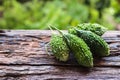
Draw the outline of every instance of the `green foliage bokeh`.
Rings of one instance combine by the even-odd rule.
[[[90,22],[93,23],[99,23],[109,28],[110,29],[114,29],[115,24],[120,22],[120,17],[119,13],[120,11],[119,2],[118,4],[117,0],[46,0],[30,0],[23,3],[19,2],[19,0],[3,0],[2,5],[0,5],[0,10],[1,14],[3,11],[3,15],[0,18],[0,29],[48,29],[48,25],[54,25],[58,27],[60,29],[66,29],[70,27],[68,26],[75,26],[80,23]],[[112,25],[111,20],[114,20]]]

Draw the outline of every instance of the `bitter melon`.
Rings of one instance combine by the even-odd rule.
[[[90,31],[80,30],[75,29],[77,33],[77,37],[78,36],[84,40],[90,48],[91,51],[94,55],[99,56],[107,56],[111,53],[110,52],[109,48],[110,50],[109,45],[105,42],[106,41],[101,38],[101,37]]]
[[[64,62],[68,60],[69,58],[69,49],[65,42],[61,36],[56,34],[53,34],[50,41],[50,46],[54,56],[59,60],[61,61],[65,61]]]
[[[63,34],[63,37],[70,49],[74,55],[76,59],[79,64],[85,67],[93,67],[93,59],[92,54],[89,48],[85,42],[80,38],[72,34],[68,34],[70,33],[66,34]]]
[[[107,30],[108,29],[103,26],[99,24],[95,23],[91,24],[93,23],[82,23],[84,24],[80,24],[75,27],[80,30],[84,30],[91,31],[100,36],[104,34]],[[70,29],[69,30],[70,33],[74,33],[74,29],[72,28]]]

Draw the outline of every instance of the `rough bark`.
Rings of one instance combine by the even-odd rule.
[[[107,41],[109,45],[111,50],[110,53],[111,53],[110,56],[101,58],[95,58],[94,61],[94,67],[90,69],[82,67],[78,65],[74,58],[71,58],[69,61],[65,62],[59,62],[58,59],[57,61],[53,55],[49,55],[47,53],[45,50],[45,45],[50,41],[51,33],[49,30],[25,30],[13,30],[11,31],[4,31],[4,33],[0,33],[0,80],[40,80],[44,79],[51,80],[57,80],[55,79],[61,80],[65,80],[82,79],[86,80],[90,79],[94,80],[99,79],[120,79],[120,31],[109,31],[105,33],[102,37]],[[50,49],[48,49],[49,51],[48,53],[51,54]]]

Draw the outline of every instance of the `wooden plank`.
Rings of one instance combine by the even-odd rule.
[[[0,44],[1,42],[0,51],[0,64],[22,64],[39,65],[46,64],[46,65],[50,64],[50,65],[54,64],[52,65],[77,65],[76,62],[77,61],[70,60],[66,63],[64,63],[57,61],[56,60],[53,56],[49,56],[46,52],[45,49],[45,45],[49,42],[50,38],[50,33],[48,37],[48,34],[46,34],[45,35],[46,31],[42,31],[41,33],[37,31],[39,34],[32,34],[35,36],[33,36],[26,31],[25,32],[19,31],[14,31],[16,32],[10,32],[12,33],[8,32],[8,34],[6,31],[7,36],[6,36],[4,36],[4,35],[0,37]],[[111,50],[111,55],[108,57],[103,57],[105,58],[95,60],[95,66],[120,66],[120,57],[119,53],[120,55],[119,49],[120,51],[120,43],[118,42],[113,43],[114,39],[111,39],[112,44],[111,42],[110,44]],[[108,34],[110,39],[111,38],[109,34],[110,33],[106,34],[108,38]],[[8,36],[9,35],[13,34],[14,33],[14,36]],[[115,34],[114,32],[110,32],[111,34]],[[106,38],[105,41],[110,40]],[[116,37],[116,39],[119,39],[119,37]],[[31,31],[34,33],[35,33],[35,31]],[[104,37],[105,39],[105,34]],[[44,37],[43,35],[44,34]],[[72,63],[74,64],[71,64]]]
[[[100,79],[120,79],[120,68],[112,68],[108,67],[110,68],[104,67],[95,67],[91,69],[80,67],[63,66],[20,66],[16,65],[18,66],[0,66],[0,75],[1,73],[0,77],[1,79],[6,77],[10,78],[9,77],[16,79],[14,78],[19,78],[27,80],[34,80],[38,79],[42,80],[46,79],[49,80],[53,79],[51,80],[56,79],[68,79],[66,80],[73,79],[71,80],[76,79],[95,79],[93,80]]]
[[[120,31],[109,31],[105,33],[102,37],[108,42],[111,49],[111,55],[107,57],[99,58],[95,58],[94,61],[95,66],[91,69],[87,69],[80,66],[77,63],[73,57],[71,57],[69,61],[65,62],[65,63],[57,61],[54,56],[50,55],[49,56],[46,51],[45,50],[45,46],[50,40],[51,35],[51,31],[47,30],[48,31],[44,30],[13,30],[11,31],[5,31],[1,33],[0,34],[0,77],[1,75],[0,80],[7,80],[5,79],[11,80],[15,79],[19,80],[19,79],[23,80],[27,80],[48,79],[48,80],[55,79],[61,79],[65,80],[76,79],[87,79],[85,80],[91,79],[95,79],[93,80],[100,79],[120,79],[120,35]],[[48,49],[49,51],[48,53],[51,54],[50,49]]]

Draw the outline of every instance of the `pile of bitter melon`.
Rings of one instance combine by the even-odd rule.
[[[70,53],[74,54],[74,56],[78,63],[79,64],[82,66],[87,67],[93,67],[93,56],[103,57],[104,56],[108,56],[110,53],[109,46],[101,36],[102,35],[104,34],[107,29],[101,25],[99,24],[93,23],[95,24],[87,23],[82,23],[84,24],[80,24],[75,27],[69,29],[67,33],[62,32],[55,27],[54,28],[61,34],[53,34],[51,38],[50,45],[50,47],[54,56],[59,60],[64,62],[68,60],[69,58]]]

